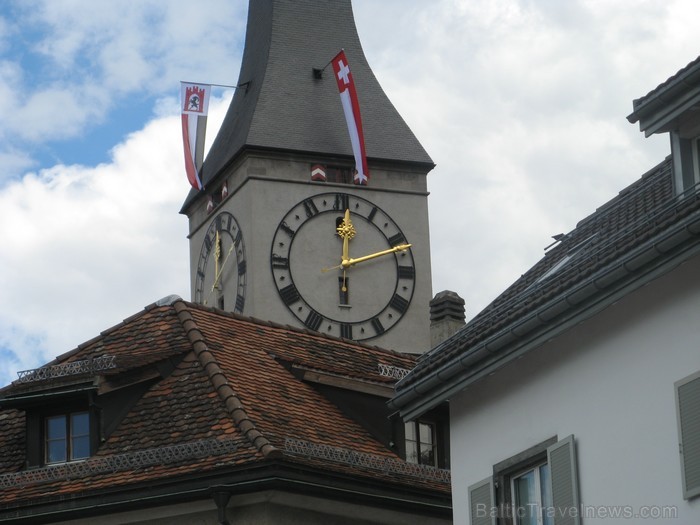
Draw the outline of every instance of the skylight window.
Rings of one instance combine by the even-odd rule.
[[[574,258],[584,251],[590,244],[597,234],[593,234],[581,242],[572,247],[564,257],[556,263],[537,279],[534,284],[537,284],[542,282],[558,272],[570,262]]]

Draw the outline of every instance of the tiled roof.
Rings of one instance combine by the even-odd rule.
[[[686,80],[688,76],[697,76],[698,72],[700,69],[700,56],[699,56],[673,75],[659,85],[644,96],[634,100],[633,105],[635,112],[628,119],[632,122],[637,120],[631,117],[645,105],[647,104],[656,97],[677,85],[683,84]]]
[[[436,389],[455,388],[483,364],[495,362],[501,349],[514,347],[538,331],[564,321],[572,312],[585,307],[620,283],[635,279],[660,261],[671,257],[689,244],[696,247],[700,241],[700,194],[691,191],[682,198],[674,195],[672,183],[672,161],[669,157],[590,216],[584,219],[536,264],[453,336],[419,358],[416,368],[397,385],[397,393],[391,405],[411,411],[420,400],[433,395],[437,399]]]
[[[293,367],[317,370],[336,377],[369,384],[393,386],[394,380],[380,373],[379,365],[411,369],[415,358],[390,351],[355,344],[306,331],[257,321],[178,300],[163,306],[153,305],[48,364],[53,366],[107,355],[114,356],[116,367],[73,378],[104,388],[117,388],[129,381],[145,381],[146,388],[85,467],[93,470],[66,477],[57,469],[24,470],[26,433],[24,412],[15,406],[0,409],[0,517],[13,509],[73,499],[79,500],[105,492],[128,491],[216,476],[241,470],[271,463],[305,466],[324,475],[349,477],[364,483],[376,483],[405,491],[421,491],[443,501],[449,501],[449,483],[430,475],[411,474],[404,461],[316,389],[293,373]],[[313,450],[345,450],[401,468],[377,470],[361,462],[349,464],[289,451],[289,442],[310,443]],[[174,457],[167,461],[154,460],[138,468],[131,464],[133,457],[159,457],[159,450],[169,457],[169,447],[183,446],[198,450],[198,443],[232,444],[216,453]],[[47,379],[28,383],[15,382],[0,391],[0,408],[23,396],[63,384],[62,380]],[[121,467],[110,471],[104,467],[117,462]]]

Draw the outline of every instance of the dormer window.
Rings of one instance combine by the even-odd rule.
[[[700,61],[696,59],[649,93],[633,102],[634,112],[627,117],[630,123],[638,122],[640,130],[648,137],[654,134],[670,133],[673,168],[674,192],[678,197],[694,190],[700,181],[700,154],[698,142],[700,136]]]
[[[86,459],[90,456],[90,422],[89,413],[85,411],[49,416],[45,418],[44,432],[45,438],[45,452],[44,459],[46,464]]]
[[[437,466],[437,449],[436,426],[433,422],[421,420],[405,422],[406,454],[406,461],[422,465]]]
[[[671,132],[671,140],[673,161],[674,181],[674,185],[676,189],[676,194],[681,194],[695,187],[700,181],[700,136],[695,136],[691,138],[686,138],[682,132]]]
[[[400,452],[407,462],[428,467],[436,467],[442,469],[449,469],[450,462],[449,457],[449,415],[445,404],[436,408],[419,419],[403,422],[401,436]]]

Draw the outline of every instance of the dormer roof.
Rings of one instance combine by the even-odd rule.
[[[626,118],[632,123],[639,122],[640,131],[644,132],[646,136],[658,133],[680,130],[681,134],[691,137],[697,135],[700,131],[700,56],[646,95],[633,101],[634,111]]]

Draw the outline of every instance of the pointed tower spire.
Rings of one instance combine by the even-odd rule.
[[[205,186],[212,181],[246,149],[299,152],[352,157],[352,151],[332,70],[329,66],[319,75],[313,71],[321,69],[343,48],[350,63],[356,84],[362,114],[368,159],[419,164],[426,172],[433,168],[432,160],[388,99],[368,65],[357,34],[350,0],[250,0],[245,48],[237,89],[225,119],[204,163],[202,177]]]

